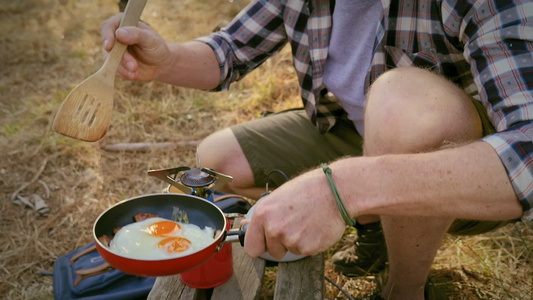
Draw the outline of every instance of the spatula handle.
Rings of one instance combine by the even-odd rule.
[[[148,0],[129,0],[126,7],[121,21],[119,27],[132,26],[137,26],[139,20],[147,1]],[[108,75],[114,77],[119,64],[128,46],[117,41],[115,43],[112,49],[106,59],[103,66],[110,74]]]

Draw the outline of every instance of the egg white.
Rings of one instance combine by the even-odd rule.
[[[200,250],[211,244],[214,240],[214,229],[210,227],[200,228],[196,225],[177,222],[181,227],[180,231],[167,236],[161,237],[150,235],[147,231],[147,227],[154,223],[166,220],[167,219],[159,218],[149,218],[142,221],[129,224],[121,228],[110,242],[110,247],[111,251],[119,255],[134,259],[149,260],[156,260],[174,258],[185,256],[191,254]],[[168,253],[158,246],[158,242],[170,236],[179,236],[188,239],[191,243],[191,247],[183,252],[175,253]]]

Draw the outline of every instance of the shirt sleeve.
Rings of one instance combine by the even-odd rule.
[[[497,132],[482,139],[495,149],[507,171],[519,201],[524,211],[523,220],[533,221],[533,63],[533,2],[529,0],[505,1],[486,0],[476,7],[472,7],[472,13],[463,21],[465,48],[465,56],[471,64],[471,69],[480,97]]]
[[[234,18],[231,23],[219,31],[204,37],[196,39],[208,44],[213,50],[219,63],[221,73],[220,84],[213,91],[227,90],[232,82],[240,80],[247,74],[259,66],[267,59],[280,51],[287,42],[283,18],[283,6],[277,1],[264,1],[254,0]]]

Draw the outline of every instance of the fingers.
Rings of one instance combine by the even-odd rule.
[[[120,78],[129,80],[133,80],[137,79],[139,71],[139,65],[138,58],[134,57],[130,51],[126,51],[119,66],[117,70],[117,74]],[[116,30],[116,40],[123,44],[130,45],[141,44],[139,31],[142,31],[135,27],[124,27]],[[104,42],[104,59],[109,55],[109,51],[113,48],[108,46],[110,42],[106,39]],[[113,43],[114,45],[114,38]]]
[[[128,31],[134,28],[147,29],[151,29],[151,27],[140,20],[137,27],[131,26],[123,27],[119,29],[119,25],[122,18],[122,12],[108,19],[101,24],[100,29],[101,34],[102,42],[104,46],[104,50],[108,52],[112,49],[115,41],[115,35],[121,43],[130,45],[139,41],[137,40],[129,40],[130,34]],[[122,32],[121,30],[125,28],[129,28]],[[116,33],[120,31],[122,35]]]
[[[280,260],[289,252],[298,255],[302,254],[299,248],[298,240],[302,240],[296,236],[291,240],[287,239],[285,242],[283,239],[283,234],[279,233],[275,233],[275,230],[262,230],[265,228],[257,222],[254,223],[249,220],[241,221],[241,226],[248,224],[248,226],[245,238],[245,250],[248,255],[252,257],[257,257],[267,252],[274,258]],[[260,231],[255,231],[258,227]]]
[[[106,57],[108,53],[113,47],[116,40],[124,44],[128,45],[132,45],[140,43],[143,43],[143,38],[146,38],[146,33],[143,37],[142,33],[143,29],[151,29],[148,25],[142,22],[139,22],[138,27],[130,26],[118,28],[122,17],[121,13],[110,18],[102,23],[100,27],[104,53],[104,57]]]
[[[246,233],[244,246],[247,254],[252,257],[257,257],[267,252],[275,259],[280,259],[284,257],[287,252],[287,248],[283,245],[281,232],[277,229],[269,228],[265,230],[265,224],[263,215],[258,214],[256,209],[252,221],[246,220],[240,224],[248,224]]]
[[[278,260],[283,258],[288,251],[286,247],[281,242],[280,238],[276,237],[267,237],[267,251],[273,258],[278,259]]]
[[[298,241],[302,241],[302,239],[294,236],[292,240],[288,240],[283,244],[287,251],[293,254],[298,255],[302,254]]]
[[[133,80],[137,78],[138,72],[138,63],[137,61],[130,53],[126,52],[123,57],[122,61],[117,70],[117,76],[118,76],[123,79],[129,80]]]
[[[114,44],[115,38],[115,32],[118,27],[119,27],[120,21],[122,17],[122,13],[114,16],[108,19],[101,24],[100,29],[102,41],[104,49],[104,51],[109,52],[112,48]]]
[[[257,222],[250,222],[246,232],[245,238],[244,249],[247,254],[252,257],[257,257],[261,255],[266,252],[266,245],[265,240],[264,231],[261,225]]]

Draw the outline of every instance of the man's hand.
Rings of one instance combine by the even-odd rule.
[[[110,18],[102,23],[100,28],[103,44],[104,56],[106,57],[115,44],[115,37],[120,42],[129,46],[128,50],[125,54],[117,71],[117,76],[127,80],[148,81],[154,80],[157,74],[157,69],[171,64],[171,54],[168,46],[161,36],[145,23],[139,22],[138,27],[127,26],[117,29],[123,14],[119,14]]]
[[[268,251],[274,258],[281,259],[289,251],[295,254],[312,255],[322,252],[335,244],[342,236],[346,228],[324,174],[320,168],[302,175],[286,183],[264,198],[255,208],[252,219],[247,231],[245,241],[245,250],[249,256],[256,257]]]
[[[129,46],[117,71],[117,76],[127,80],[146,81],[157,81],[179,86],[205,90],[213,89],[219,85],[221,77],[219,63],[211,47],[202,42],[194,41],[183,43],[167,42],[147,24],[140,22],[137,27],[124,27],[117,29],[123,14],[118,14],[103,22],[100,27],[103,44],[104,56],[112,49],[116,39],[120,42]]]

